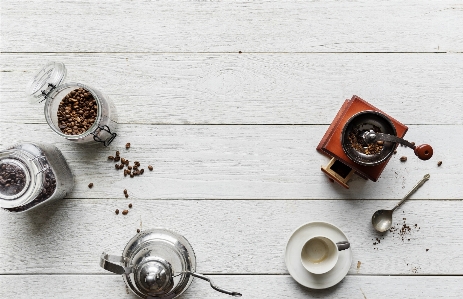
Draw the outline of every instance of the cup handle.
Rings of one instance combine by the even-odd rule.
[[[347,241],[340,241],[342,242],[338,242],[336,243],[338,250],[339,251],[340,251],[350,248],[350,243]]]

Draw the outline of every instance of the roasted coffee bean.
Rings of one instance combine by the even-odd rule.
[[[130,166],[126,167],[130,170],[132,170],[132,166]]]
[[[127,189],[124,189],[123,193],[126,194],[127,194]]]
[[[438,161],[437,165],[440,166],[442,165],[442,161]]]
[[[126,193],[124,194],[125,198],[128,198],[130,196]]]
[[[89,183],[88,187],[91,188],[93,187],[93,183]]]
[[[140,233],[140,229],[137,229],[137,233]]]
[[[125,145],[126,149],[128,149],[130,148],[130,143],[126,143],[126,147]]]
[[[134,163],[136,166],[140,166],[140,163],[137,161],[136,161]]]
[[[134,176],[133,172],[132,174],[131,172],[130,177],[133,178]]]
[[[128,207],[131,208],[132,208],[132,203],[129,203]]]
[[[116,162],[120,161],[120,157],[118,156],[117,155],[114,159],[115,162],[116,160]]]
[[[136,165],[132,167],[134,168],[132,169],[137,170],[138,168],[138,166]]]
[[[116,209],[115,212],[116,215],[120,214],[119,213],[119,209]]]
[[[128,214],[128,210],[123,210],[122,213],[123,215],[127,215]]]
[[[61,101],[58,107],[57,116],[60,130],[67,135],[79,135],[84,133],[92,126],[96,119],[98,110],[95,99],[90,92],[84,91],[85,94],[89,94],[85,98],[81,96],[82,92],[78,92],[70,91]],[[87,108],[91,106],[91,110]]]
[[[120,156],[120,152],[118,151],[117,150],[115,155],[117,156],[115,157],[119,157]]]
[[[377,145],[381,145],[380,146],[384,145],[384,141],[380,140],[378,142],[377,140]]]
[[[144,169],[141,169],[140,172],[141,176],[144,172]]]
[[[115,168],[118,169],[119,169],[119,165],[117,164],[115,164]]]
[[[406,156],[402,156],[400,159],[401,162],[403,162],[407,161],[407,157]]]
[[[126,163],[125,163],[128,167],[129,163],[129,160],[126,159]]]
[[[114,156],[108,156],[109,161],[110,160],[114,160]]]
[[[126,159],[122,158],[121,159],[121,163],[124,164],[126,163]]]
[[[153,166],[149,165],[148,168],[151,172],[153,170]]]
[[[127,176],[128,172],[127,174],[127,170],[124,170],[124,176]]]
[[[415,142],[411,142],[412,145],[415,146]]]
[[[26,184],[26,176],[24,171],[20,167],[15,164],[9,163],[3,163],[0,172],[0,192],[5,195],[11,196],[16,194],[23,190]]]

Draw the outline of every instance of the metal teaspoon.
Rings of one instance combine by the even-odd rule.
[[[430,178],[430,174],[426,174],[404,198],[391,210],[384,210],[384,209],[376,211],[372,217],[372,224],[375,229],[380,232],[384,232],[388,230],[392,225],[392,216],[395,209],[396,209],[407,199],[423,185]]]

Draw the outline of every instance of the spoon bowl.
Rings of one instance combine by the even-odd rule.
[[[388,230],[392,225],[392,216],[394,211],[419,188],[430,178],[430,174],[426,174],[404,198],[391,210],[386,210],[382,209],[375,212],[372,217],[372,224],[375,229],[380,232],[384,232]]]
[[[372,217],[372,224],[375,229],[380,232],[384,232],[391,228],[392,224],[392,214],[393,214],[392,210],[382,210],[384,209],[376,211]]]

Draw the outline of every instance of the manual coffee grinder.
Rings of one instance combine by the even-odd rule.
[[[366,179],[377,181],[392,155],[399,144],[412,148],[416,156],[423,161],[431,158],[433,154],[432,146],[425,144],[416,146],[412,143],[402,139],[409,128],[357,96],[353,96],[351,100],[346,100],[339,111],[317,147],[318,151],[330,157],[331,161],[320,169],[331,179],[349,189],[347,182],[354,173]]]
[[[122,274],[124,280],[128,288],[140,298],[151,299],[174,299],[181,295],[189,286],[195,277],[208,281],[213,289],[219,292],[236,297],[241,297],[240,293],[223,289],[217,286],[206,276],[195,272],[196,268],[196,261],[195,254],[192,247],[185,237],[169,230],[157,228],[158,229],[151,229],[138,233],[128,242],[123,252],[122,256],[116,256],[103,253],[100,258],[100,266],[106,270],[118,274]]]

